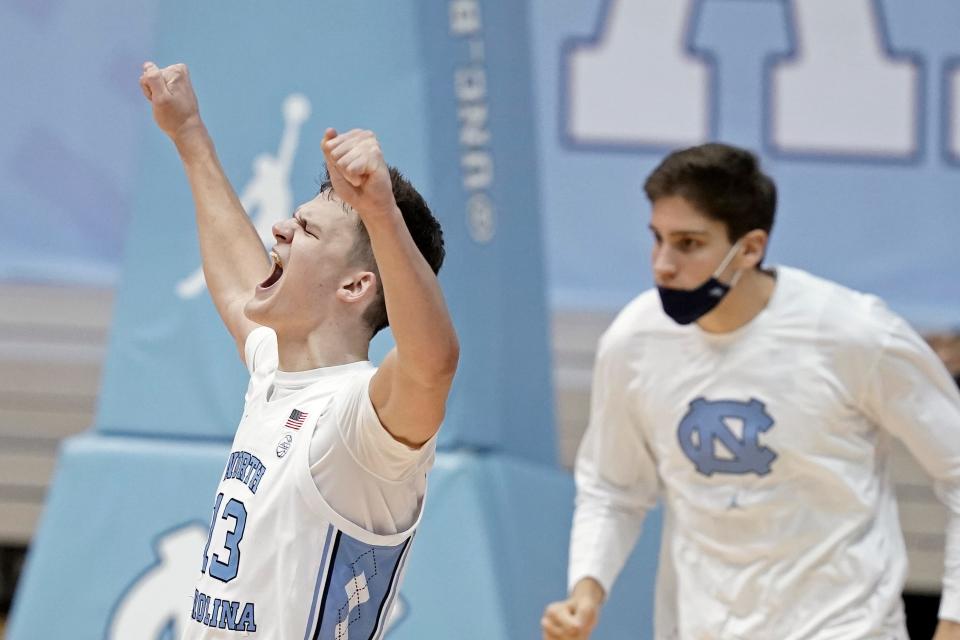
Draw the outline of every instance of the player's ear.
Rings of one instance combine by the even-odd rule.
[[[370,271],[358,271],[351,274],[341,281],[336,293],[337,297],[342,301],[348,303],[354,303],[363,301],[370,295],[376,292],[377,278],[376,274]]]
[[[754,268],[761,263],[765,255],[769,236],[766,231],[759,229],[754,229],[743,236],[741,240],[741,246],[740,267],[744,269],[750,269]]]

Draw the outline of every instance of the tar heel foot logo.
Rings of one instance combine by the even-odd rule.
[[[253,163],[253,176],[240,195],[240,201],[245,211],[251,216],[253,225],[266,248],[273,243],[272,228],[275,223],[289,216],[293,206],[293,193],[290,177],[302,125],[309,117],[312,105],[305,96],[296,93],[288,95],[283,104],[284,129],[277,154],[264,153],[257,156]],[[193,299],[206,289],[202,267],[197,267],[193,272],[176,284],[176,295],[182,299]]]
[[[277,445],[276,450],[276,454],[278,458],[283,458],[289,450],[292,445],[293,438],[292,434],[286,433],[280,440]]]
[[[755,399],[746,402],[731,400],[710,401],[701,397],[692,401],[688,411],[679,424],[678,437],[681,448],[700,473],[709,476],[715,473],[767,475],[771,470],[771,464],[778,454],[759,443],[759,435],[774,427],[774,420],[767,412],[763,403]],[[743,428],[739,436],[731,427],[737,423]]]
[[[132,638],[147,640],[174,640],[183,634],[182,626],[187,608],[186,597],[192,595],[192,586],[196,576],[195,553],[203,547],[207,534],[207,528],[200,524],[191,524],[163,533],[155,543],[156,562],[145,569],[121,595],[112,614],[107,635],[108,640],[128,640]]]

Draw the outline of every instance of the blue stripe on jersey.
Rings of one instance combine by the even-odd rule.
[[[307,622],[307,627],[305,631],[304,640],[309,640],[309,636],[314,623],[314,614],[316,610],[317,601],[327,559],[328,552],[330,548],[330,544],[334,529],[333,525],[328,525],[326,537],[319,566],[315,589]]]
[[[370,640],[379,640],[387,627],[387,621],[395,600],[399,592],[399,582],[403,567],[407,559],[410,546],[412,540],[412,536],[405,543],[405,548],[398,563],[394,569],[394,574],[391,578],[391,583],[390,592],[388,598],[384,600],[378,613],[378,623]]]
[[[319,624],[313,636],[313,640],[370,640],[376,636],[387,601],[392,599],[403,558],[411,538],[396,546],[380,546],[365,544],[338,530],[335,538],[319,613]]]

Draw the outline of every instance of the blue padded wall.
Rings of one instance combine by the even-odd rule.
[[[90,434],[67,442],[43,521],[18,592],[8,634],[9,640],[32,640],[63,637],[120,640],[174,640],[190,621],[193,589],[208,528],[212,499],[228,450],[223,445]],[[563,596],[573,486],[569,474],[505,456],[467,453],[441,453],[431,476],[425,515],[413,547],[395,618],[387,635],[391,640],[504,639],[536,637],[544,603]],[[645,532],[602,617],[594,639],[651,638],[653,585],[660,526],[659,510],[649,516]]]

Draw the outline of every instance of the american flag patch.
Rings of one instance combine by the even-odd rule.
[[[305,412],[293,409],[284,426],[291,429],[298,430],[301,428],[308,414]]]

